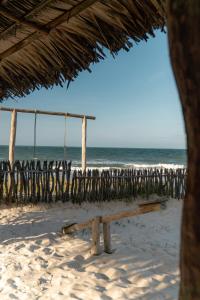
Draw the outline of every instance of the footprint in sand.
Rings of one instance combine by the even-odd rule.
[[[84,261],[84,257],[82,255],[78,255],[74,257],[74,260],[81,261],[79,262]]]
[[[79,272],[85,272],[85,268],[83,268],[79,262],[75,260],[71,260],[73,261],[67,262],[67,266],[72,269],[74,269]]]
[[[34,251],[39,249],[40,247],[36,245],[30,245],[29,249],[31,252],[35,252]]]
[[[59,258],[63,258],[64,256],[59,254],[56,252],[54,252],[53,256]]]
[[[12,299],[20,299],[18,297],[13,294],[9,294],[9,297]]]
[[[111,297],[106,295],[102,295],[101,298],[101,300],[113,300],[113,298],[111,298]]]
[[[41,257],[39,256],[34,259],[38,262],[39,262],[41,267],[43,268],[47,268],[48,266],[48,261],[47,261]]]
[[[46,255],[50,255],[54,252],[53,251],[51,248],[47,247],[46,246],[43,250],[43,251]]]
[[[120,281],[125,284],[132,284],[132,282],[126,278],[124,277],[120,277]]]
[[[40,240],[36,240],[35,242],[37,245],[41,245],[43,241],[42,239],[38,239]]]
[[[96,286],[95,287],[95,288],[97,291],[104,292],[106,291],[106,288],[98,285]]]
[[[22,265],[20,263],[16,263],[14,266],[15,271],[19,271],[22,270]]]
[[[17,251],[25,247],[25,245],[26,244],[22,243],[20,244],[13,249],[16,251]]]
[[[85,272],[85,268],[82,265],[82,264],[84,261],[85,260],[83,256],[82,255],[78,255],[74,257],[72,261],[67,262],[67,266],[70,268],[74,269],[79,272]]]
[[[83,298],[80,298],[75,295],[76,294],[71,293],[70,296],[72,298],[78,300],[83,300]]]
[[[51,278],[48,278],[43,276],[38,279],[39,285],[43,285],[48,284],[51,280]]]
[[[116,268],[116,270],[124,274],[127,273],[126,270],[125,270],[122,268]]]
[[[42,276],[38,279],[38,283],[40,287],[42,290],[43,291],[48,289],[47,286],[51,285],[51,281],[53,276],[50,274],[46,274]]]
[[[7,282],[12,288],[17,289],[17,286],[14,280],[12,279],[8,279]]]
[[[93,273],[94,275],[97,279],[101,279],[107,281],[111,280],[109,278],[109,277],[102,273]]]
[[[118,282],[117,285],[118,286],[122,288],[128,288],[131,283],[127,278],[120,277],[117,281]]]

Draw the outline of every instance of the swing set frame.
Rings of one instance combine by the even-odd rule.
[[[17,120],[17,113],[26,113],[35,114],[34,129],[34,156],[35,158],[36,138],[36,124],[37,116],[38,114],[60,116],[65,118],[65,122],[64,151],[64,155],[66,155],[66,118],[75,118],[82,119],[82,171],[86,171],[87,164],[86,155],[87,130],[87,120],[94,120],[97,118],[93,116],[77,114],[66,112],[58,112],[50,111],[38,110],[28,109],[16,108],[2,107],[1,105],[0,110],[1,111],[11,112],[10,138],[9,145],[9,160],[12,166],[14,162],[15,158],[15,144],[16,140]]]

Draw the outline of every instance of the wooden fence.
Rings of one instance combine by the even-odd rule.
[[[71,197],[73,202],[80,203],[84,201],[100,201],[133,197],[142,196],[148,199],[151,194],[156,194],[160,196],[165,196],[180,199],[184,199],[186,184],[186,169],[143,169],[139,170],[133,169],[122,169],[120,170],[112,170],[99,172],[99,170],[88,170],[86,173],[81,171],[74,171],[72,179],[71,192]]]
[[[12,169],[9,161],[0,161],[0,203],[36,203],[41,201],[46,202],[55,202],[60,200],[64,202],[70,200],[74,203],[81,203],[85,201],[91,202],[127,198],[135,198],[138,196],[142,196],[148,199],[151,194],[156,194],[160,196],[172,197],[179,199],[184,198],[186,185],[186,169],[180,169],[174,170],[170,169],[147,169],[137,170],[133,169],[109,170],[110,171],[88,170],[87,172],[77,171],[71,171],[71,162],[63,161],[39,162],[41,161],[15,161]]]
[[[69,200],[70,194],[70,185],[71,163],[66,161],[53,161],[49,162],[45,161],[44,162],[36,161],[15,161],[12,169],[9,161],[0,161],[0,201],[7,204],[13,202],[19,203],[24,201],[24,203],[29,202],[36,203],[40,201],[48,202],[61,200],[65,201]]]

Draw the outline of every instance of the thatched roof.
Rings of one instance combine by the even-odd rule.
[[[102,49],[107,48],[115,55],[122,48],[128,51],[132,44],[148,38],[147,34],[154,36],[153,30],[159,28],[163,28],[165,24],[165,1],[161,0],[50,0],[5,0],[0,2],[0,100],[9,97],[22,96],[27,94],[31,91],[42,86],[49,87],[54,84],[58,84],[62,85],[66,80],[71,81],[77,76],[79,72],[86,69],[89,70],[90,63],[97,62],[106,57]]]

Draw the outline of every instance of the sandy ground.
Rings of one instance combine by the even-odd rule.
[[[62,226],[69,221],[80,221],[85,220],[92,216],[112,213],[116,211],[126,210],[134,208],[137,204],[125,204],[119,201],[101,204],[85,204],[81,207],[70,204],[57,204],[50,207],[45,206],[4,209],[0,210],[0,299],[28,299],[39,299],[110,300],[136,299],[141,300],[165,300],[177,299],[178,295],[179,273],[178,267],[179,253],[180,225],[182,202],[170,199],[167,203],[167,208],[161,211],[126,219],[112,223],[112,245],[115,252],[111,255],[103,253],[97,257],[89,256],[90,240],[90,230],[85,230],[72,236],[61,236],[59,232]]]

